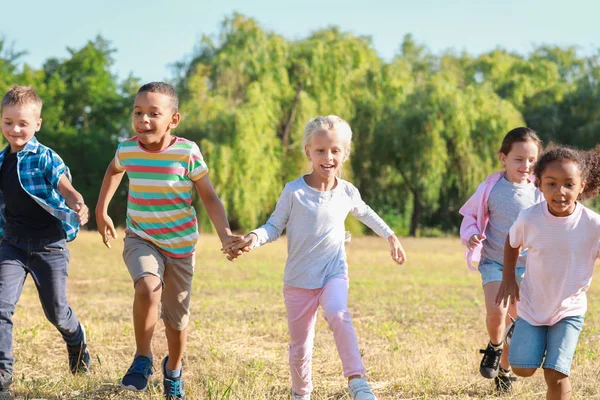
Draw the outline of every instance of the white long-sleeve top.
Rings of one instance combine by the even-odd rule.
[[[345,180],[337,179],[337,186],[329,191],[319,191],[309,186],[303,176],[286,184],[281,194],[275,209],[266,224],[252,231],[259,237],[255,247],[275,241],[286,228],[288,255],[284,273],[284,282],[291,286],[308,289],[322,288],[331,278],[347,276],[348,268],[344,243],[345,235],[344,222],[349,212],[356,217],[380,236],[386,239],[394,233],[384,221],[363,201],[357,188]]]

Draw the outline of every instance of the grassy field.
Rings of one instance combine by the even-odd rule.
[[[458,239],[403,239],[409,262],[404,266],[396,266],[389,257],[387,243],[378,237],[354,238],[348,248],[350,267],[350,306],[369,377],[380,399],[474,399],[495,398],[492,381],[484,379],[478,373],[479,349],[486,344],[483,297],[479,276],[466,268]],[[199,243],[192,299],[192,319],[184,371],[189,399],[288,399],[290,388],[287,359],[287,329],[282,294],[282,276],[286,253],[285,239],[248,254],[231,264],[222,257],[217,237],[204,235]],[[161,373],[156,371],[149,392],[138,394],[118,390],[118,381],[129,365],[135,348],[131,312],[133,290],[131,280],[121,259],[122,241],[117,239],[112,250],[105,249],[96,233],[84,232],[70,247],[72,256],[68,292],[71,305],[87,329],[89,350],[92,354],[92,371],[89,376],[72,377],[68,371],[66,349],[57,331],[45,320],[32,281],[28,279],[15,315],[15,391],[18,399],[161,399]],[[600,399],[600,386],[597,379],[600,372],[600,282],[589,291],[589,310],[574,361],[572,376],[574,399]],[[323,319],[319,317],[313,364],[314,400],[350,399],[331,333]],[[545,389],[542,373],[516,383],[513,399],[544,399]],[[164,329],[159,326],[153,345],[156,368],[166,352]]]

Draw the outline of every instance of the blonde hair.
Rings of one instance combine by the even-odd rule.
[[[341,118],[335,115],[330,115],[326,116],[319,116],[309,121],[305,126],[304,131],[302,145],[303,150],[310,143],[315,132],[323,130],[331,131],[335,131],[340,137],[343,140],[347,143],[347,149],[348,154],[350,151],[352,136],[352,131],[348,123]]]
[[[30,106],[36,109],[40,115],[43,103],[42,100],[35,90],[30,86],[21,86],[15,85],[9,89],[4,96],[0,104],[0,111],[4,109],[7,106]]]

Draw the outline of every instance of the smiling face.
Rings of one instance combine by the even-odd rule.
[[[571,160],[556,160],[547,164],[541,174],[540,188],[548,205],[548,209],[551,214],[558,217],[564,217],[573,213],[575,209],[578,196],[584,191],[585,183],[582,178],[582,172],[578,164]]]
[[[141,144],[149,150],[157,151],[168,147],[171,141],[171,130],[177,126],[181,118],[173,106],[173,102],[171,98],[165,94],[154,92],[141,92],[136,96],[132,118],[133,126]]]
[[[312,174],[320,180],[326,182],[332,181],[343,164],[347,160],[349,153],[349,144],[342,141],[334,130],[327,130],[323,129],[313,133],[310,143],[306,145],[305,149],[306,155],[312,166]]]
[[[12,106],[8,105],[3,107],[2,112],[2,132],[9,144],[12,152],[18,152],[25,146],[28,141],[32,139],[36,132],[40,130],[42,121],[39,108],[33,105],[16,105]]]
[[[539,154],[539,147],[534,141],[529,140],[512,143],[511,148],[508,154],[501,153],[500,156],[501,161],[506,170],[506,179],[514,183],[527,183],[529,178],[533,172],[533,168]]]

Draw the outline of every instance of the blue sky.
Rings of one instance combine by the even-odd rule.
[[[355,1],[313,0],[300,1],[246,0],[143,0],[139,1],[125,0],[31,0],[27,1],[7,0],[0,5],[0,35],[17,49],[27,51],[24,61],[37,68],[49,57],[67,57],[66,47],[79,48],[99,34],[108,39],[116,50],[114,71],[122,78],[132,73],[143,81],[162,80],[172,76],[168,65],[190,55],[203,34],[214,35],[218,33],[220,22],[235,11],[256,18],[264,29],[272,30],[290,39],[299,39],[308,36],[311,31],[333,25],[356,34],[371,36],[379,55],[388,60],[395,54],[405,34],[412,33],[417,41],[426,45],[435,52],[450,48],[477,54],[499,46],[526,54],[537,44],[577,45],[585,55],[594,52],[600,47],[600,25],[597,20],[600,10],[600,1],[586,0],[556,1],[552,0],[508,0],[498,1],[476,0]]]

